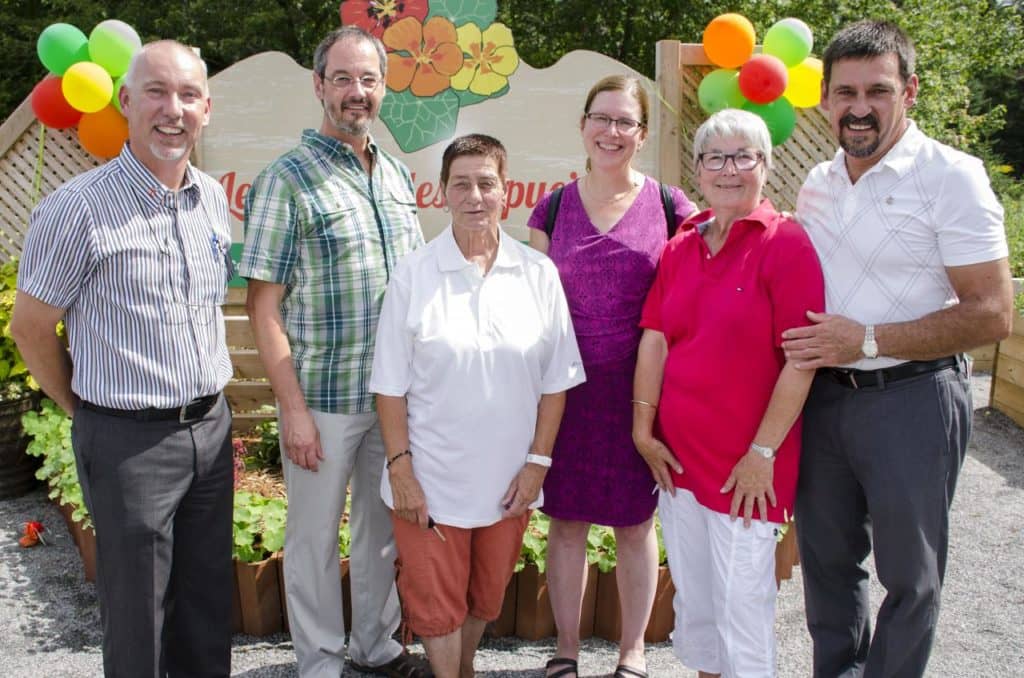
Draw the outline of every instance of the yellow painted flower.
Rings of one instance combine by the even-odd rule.
[[[430,97],[448,88],[451,76],[457,73],[463,64],[463,56],[460,48],[456,43],[456,28],[446,17],[434,16],[423,25],[415,17],[406,17],[393,24],[384,31],[382,41],[390,51],[387,56],[388,60],[387,84],[393,91],[402,91],[408,88],[416,97]]]
[[[458,28],[458,43],[464,54],[465,60],[462,68],[451,80],[451,87],[458,90],[466,90],[482,96],[492,95],[506,86],[510,75],[516,70],[519,64],[519,58],[514,48],[511,30],[501,23],[493,23],[483,32],[474,24],[470,22]]]

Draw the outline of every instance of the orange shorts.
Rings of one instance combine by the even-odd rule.
[[[417,525],[392,516],[395,540],[399,556],[397,584],[401,598],[404,618],[412,632],[422,637],[433,637],[446,635],[460,628],[468,615],[487,621],[495,620],[500,614],[506,588],[515,568],[529,516],[529,511],[522,516],[503,520],[489,526],[469,529],[438,525],[446,540],[442,541],[432,529],[422,529]]]

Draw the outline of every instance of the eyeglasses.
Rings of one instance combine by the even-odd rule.
[[[608,129],[613,125],[617,128],[620,133],[629,136],[636,134],[640,128],[645,127],[645,123],[629,118],[612,118],[607,115],[599,113],[587,113],[584,117],[591,122],[594,127],[601,131]]]
[[[381,78],[377,76],[365,75],[357,78],[344,74],[340,74],[329,78],[324,78],[324,80],[336,88],[342,90],[350,88],[358,81],[364,90],[374,91],[381,82]]]
[[[732,154],[727,154],[716,152],[701,153],[698,158],[703,167],[710,171],[720,171],[724,168],[728,160],[732,160],[736,169],[740,171],[751,171],[764,160],[764,155],[760,152],[742,150]]]

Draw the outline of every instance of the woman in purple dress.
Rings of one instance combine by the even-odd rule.
[[[586,383],[568,391],[566,407],[553,456],[554,461],[545,481],[543,511],[550,516],[548,575],[549,592],[558,632],[558,649],[546,668],[549,678],[576,678],[581,608],[587,573],[586,540],[591,523],[614,527],[618,558],[616,570],[622,616],[618,678],[646,677],[643,636],[654,599],[658,559],[652,516],[657,502],[651,471],[632,443],[632,382],[640,336],[639,317],[668,233],[696,209],[679,189],[671,188],[667,210],[659,183],[635,171],[630,164],[647,138],[648,98],[641,82],[634,77],[612,76],[600,80],[588,93],[580,126],[587,157],[587,175],[563,188],[552,225],[548,225],[551,194],[540,201],[530,217],[530,245],[550,256],[558,268],[568,301],[587,377]],[[667,225],[667,211],[674,222]]]

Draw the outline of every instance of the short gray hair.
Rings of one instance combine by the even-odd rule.
[[[124,76],[123,87],[132,88],[136,83],[137,74],[140,61],[146,53],[156,48],[169,46],[189,55],[200,65],[203,83],[203,93],[209,95],[207,63],[199,55],[195,49],[177,41],[169,39],[164,39],[144,44],[132,57],[127,71]]]
[[[367,41],[373,46],[378,55],[381,75],[386,77],[387,67],[387,60],[386,49],[380,39],[357,26],[347,25],[334,30],[326,36],[315,49],[313,59],[313,70],[321,79],[325,78],[328,52],[335,43],[348,39]]]
[[[730,108],[719,111],[713,114],[700,126],[695,134],[693,146],[693,161],[696,168],[701,154],[705,152],[711,140],[721,137],[740,137],[752,148],[763,153],[765,169],[770,171],[772,145],[769,131],[763,119],[757,115],[748,111]]]

